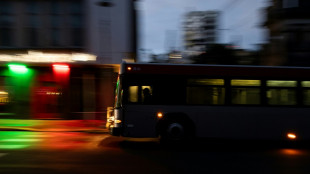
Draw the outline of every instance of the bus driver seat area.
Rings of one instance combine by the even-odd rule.
[[[150,89],[149,88],[145,88],[144,90],[143,88],[143,95],[144,101],[143,99],[143,104],[151,104],[152,102],[152,96],[150,92]]]

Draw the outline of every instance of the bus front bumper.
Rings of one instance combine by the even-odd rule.
[[[120,136],[121,135],[121,131],[120,127],[111,127],[110,130],[110,134],[114,136]]]

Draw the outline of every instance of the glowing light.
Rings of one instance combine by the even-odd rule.
[[[28,145],[20,144],[22,145],[9,144],[5,145],[1,144],[0,147],[0,149],[17,149],[26,148],[30,146]]]
[[[162,118],[163,117],[163,113],[159,112],[158,111],[157,116],[158,118]]]
[[[28,139],[30,138],[26,139],[21,139],[17,138],[15,139],[11,138],[13,139],[4,139],[0,140],[0,142],[37,142],[41,140],[39,139]]]
[[[13,61],[24,62],[68,62],[87,61],[96,61],[96,56],[94,55],[83,53],[46,53],[38,51],[33,51],[29,50],[28,53],[22,54],[13,54],[15,55],[9,54],[0,54],[0,61],[15,62]]]
[[[8,93],[9,92],[1,91],[0,90],[0,95],[7,95]]]
[[[133,69],[131,67],[127,67],[127,70],[131,71]]]
[[[58,83],[62,83],[63,85],[68,84],[70,73],[70,69],[69,65],[65,64],[60,64],[56,63],[58,64],[53,64],[52,66],[54,77],[54,78]],[[58,94],[48,93],[50,94],[46,94],[49,95],[56,95]],[[46,91],[49,92],[56,92],[54,91]]]
[[[170,54],[169,57],[171,59],[181,59],[182,57],[182,55],[180,54]]]
[[[46,92],[46,95],[60,95],[60,93],[58,92]]]
[[[73,54],[72,55],[72,61],[96,61],[96,56],[88,54],[80,53],[75,53]]]
[[[52,65],[54,69],[54,70],[59,71],[69,71],[70,69],[68,65],[62,64],[54,64]]]
[[[115,120],[115,124],[116,122],[117,124],[123,122],[120,120]]]
[[[287,155],[301,155],[304,153],[300,150],[296,149],[284,149],[280,150],[280,153]]]
[[[25,73],[29,70],[28,69],[25,65],[17,64],[9,64],[9,66],[8,64],[9,68],[12,72],[19,73]]]
[[[297,138],[296,134],[292,133],[288,133],[287,136],[287,138],[293,140]]]

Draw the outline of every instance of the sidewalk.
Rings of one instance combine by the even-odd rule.
[[[97,120],[33,120],[13,119],[0,119],[0,131],[27,131],[48,132],[78,132],[99,133],[108,133],[108,131],[105,127],[105,121]]]

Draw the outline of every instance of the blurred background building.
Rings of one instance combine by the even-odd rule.
[[[107,1],[99,0],[0,0],[0,7],[0,117],[7,118],[71,119],[101,119],[105,116],[106,108],[113,105],[115,84],[119,65],[123,60],[136,61],[136,38],[137,34],[136,21],[135,0],[126,1],[120,0]]]
[[[264,55],[262,58],[262,64],[267,65],[278,65],[301,66],[310,66],[310,15],[309,11],[310,5],[310,0],[273,0],[272,5],[266,9],[267,18],[264,24],[269,30],[269,43],[265,46],[265,50]]]
[[[201,53],[206,51],[208,45],[217,43],[218,42],[219,28],[218,29],[219,23],[219,17],[220,13],[217,11],[191,11],[185,15],[184,29],[185,51],[190,55],[196,55],[201,54]]]
[[[31,50],[46,52],[84,53],[94,55],[98,58],[90,60],[103,64],[119,64],[124,58],[129,59],[135,59],[136,40],[135,35],[136,30],[135,25],[135,15],[133,1],[114,0],[113,2],[105,2],[98,0],[0,0],[0,46],[2,55],[6,51],[13,54],[22,51],[27,54]],[[42,58],[39,62],[47,61]],[[73,57],[72,60],[66,61],[75,61]]]

